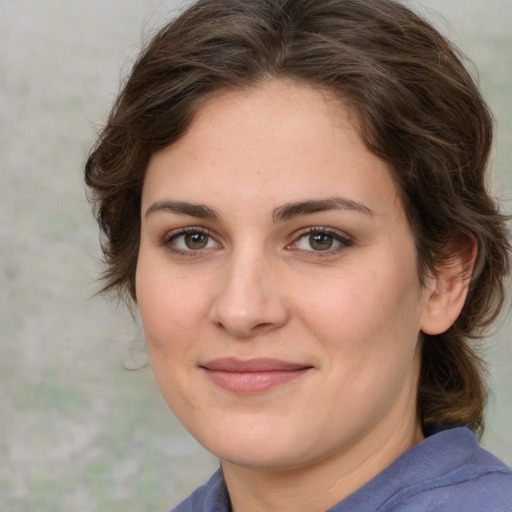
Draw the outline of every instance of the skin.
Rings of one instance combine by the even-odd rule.
[[[325,511],[371,479],[406,450],[423,440],[416,407],[422,332],[441,332],[451,325],[463,303],[466,291],[452,280],[429,278],[425,287],[419,285],[414,245],[405,214],[387,165],[365,147],[351,121],[349,109],[322,92],[293,82],[271,81],[249,91],[229,91],[205,101],[183,139],[151,157],[143,187],[140,248],[136,279],[137,297],[152,367],[159,387],[171,409],[193,436],[221,460],[234,511]],[[242,387],[238,392],[220,387],[203,365],[219,358],[235,358],[238,362],[265,357],[295,363],[307,368],[293,377],[261,391]],[[289,207],[303,202],[301,209]]]

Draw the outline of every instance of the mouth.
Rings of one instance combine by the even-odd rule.
[[[209,361],[200,365],[214,384],[223,389],[238,394],[252,394],[264,392],[270,389],[299,379],[313,369],[311,365],[266,358],[259,358],[244,360],[233,358],[223,358]]]

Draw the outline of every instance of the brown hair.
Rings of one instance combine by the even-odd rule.
[[[102,232],[106,265],[104,290],[114,290],[136,301],[135,278],[139,240],[141,194],[146,166],[153,153],[175,142],[186,132],[201,101],[217,90],[255,86],[270,78],[295,79],[333,92],[356,111],[359,131],[367,147],[391,166],[415,240],[420,279],[442,267],[449,259],[456,241],[465,237],[477,242],[478,251],[467,301],[459,318],[445,334],[424,337],[418,404],[423,426],[438,421],[464,424],[476,431],[482,429],[486,393],[484,365],[470,346],[470,339],[478,338],[498,314],[504,298],[503,278],[508,271],[508,245],[504,219],[486,190],[484,176],[492,140],[492,117],[456,49],[427,22],[394,0],[200,0],[157,33],[141,53],[86,164],[85,174]]]

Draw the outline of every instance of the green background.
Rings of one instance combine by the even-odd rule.
[[[140,328],[124,310],[102,298],[93,298],[99,266],[98,232],[85,198],[81,175],[86,148],[91,144],[144,38],[180,9],[181,2],[104,0],[0,0],[0,388],[0,510],[9,512],[106,511],[165,511],[211,474],[217,463],[184,432],[160,398],[149,369],[128,371],[145,365],[146,359]],[[512,4],[507,0],[427,0],[412,4],[426,14],[472,58],[480,73],[481,87],[497,117],[498,137],[493,156],[494,188],[511,212],[512,182]],[[489,408],[489,425],[484,444],[512,464],[512,366],[511,319],[503,318],[494,336],[485,346],[496,392]]]

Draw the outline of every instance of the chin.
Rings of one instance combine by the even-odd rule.
[[[238,466],[258,470],[283,469],[292,467],[297,465],[299,455],[297,447],[304,444],[295,439],[299,436],[281,426],[272,426],[266,422],[261,425],[261,421],[256,422],[229,422],[229,424],[209,429],[208,433],[191,432],[203,447],[222,461]]]
[[[233,445],[225,450],[219,450],[217,456],[221,462],[225,462],[240,467],[257,471],[278,471],[295,469],[301,466],[301,462],[295,446],[289,450],[277,449],[267,444],[262,445],[253,441],[250,443],[242,443],[236,450]]]

